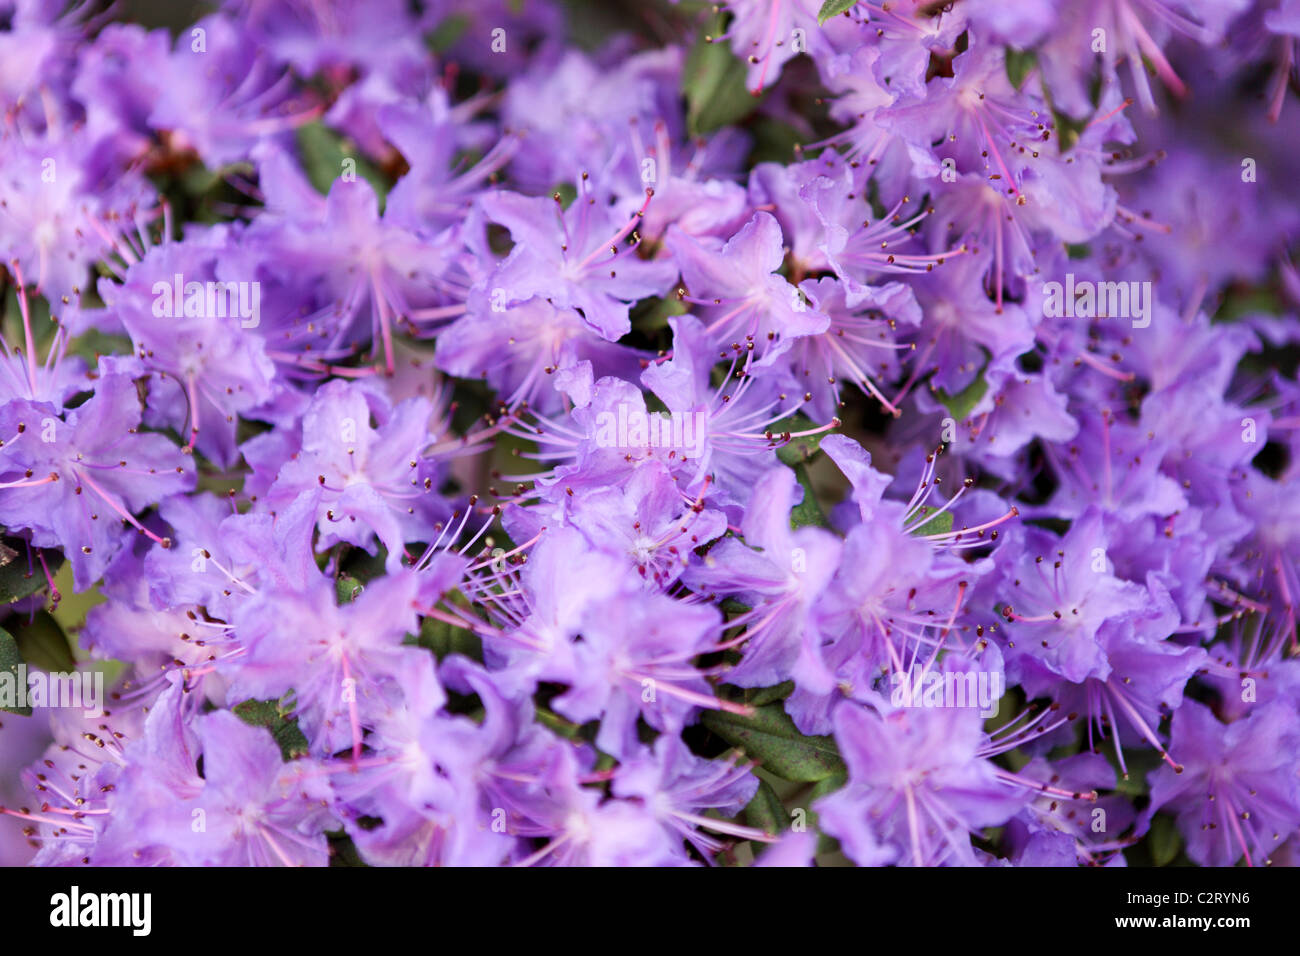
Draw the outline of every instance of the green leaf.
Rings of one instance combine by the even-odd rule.
[[[1155,751],[1142,749],[1125,752],[1126,773],[1121,773],[1113,748],[1107,747],[1102,751],[1118,774],[1114,792],[1126,797],[1133,798],[1149,794],[1148,774],[1162,764],[1161,758]]]
[[[76,662],[68,638],[60,624],[47,612],[39,611],[30,622],[24,620],[11,631],[19,653],[26,663],[47,672],[67,673],[76,670]]]
[[[1149,838],[1150,850],[1155,867],[1167,866],[1176,859],[1182,847],[1182,839],[1173,819],[1158,813],[1152,820]]]
[[[938,400],[945,406],[956,421],[960,422],[968,418],[975,407],[984,396],[988,389],[988,384],[981,372],[969,385],[954,395],[950,395],[942,389],[935,389],[934,393]]]
[[[1213,317],[1216,321],[1227,321],[1258,313],[1270,315],[1280,315],[1285,313],[1285,304],[1276,291],[1263,287],[1252,288],[1230,287],[1222,294],[1218,310]]]
[[[1082,133],[1087,127],[1090,121],[1086,119],[1079,120],[1053,109],[1053,117],[1056,127],[1058,148],[1061,153],[1066,153],[1077,143]]]
[[[577,197],[577,191],[576,187],[573,183],[563,182],[555,186],[548,194],[552,196],[559,195],[561,206],[566,210]]]
[[[299,727],[297,721],[282,709],[279,702],[271,700],[262,701],[249,699],[233,707],[233,712],[248,725],[267,728],[280,748],[283,760],[288,761],[306,754],[308,750],[308,742]]]
[[[464,36],[471,24],[470,18],[464,14],[454,14],[441,21],[425,39],[425,46],[432,52],[439,55],[444,54]]]
[[[130,338],[118,335],[108,335],[99,330],[89,329],[70,341],[68,347],[68,354],[79,356],[92,365],[96,364],[100,355],[121,354],[130,352],[133,348]],[[57,552],[46,552],[48,562]],[[55,569],[51,566],[52,574]],[[85,296],[83,291],[83,301]]]
[[[798,464],[794,468],[799,485],[804,489],[804,497],[799,504],[792,508],[790,519],[792,528],[796,529],[807,526],[829,527],[829,524],[816,499],[806,467],[802,464]]]
[[[793,680],[788,680],[780,684],[765,688],[746,689],[743,696],[743,703],[756,707],[761,707],[784,699],[790,696],[795,688]]]
[[[827,834],[820,832],[819,817],[811,806],[819,799],[842,788],[847,782],[847,773],[838,773],[819,781],[813,786],[809,801],[809,809],[810,823],[819,830],[818,844],[816,853],[820,854],[835,851],[839,841]]]
[[[417,645],[434,653],[439,662],[452,653],[460,654],[480,662],[482,661],[482,639],[469,630],[432,617],[425,617],[421,622],[419,637],[408,637],[405,643]]]
[[[810,460],[818,453],[821,439],[830,432],[821,433],[791,439],[788,443],[776,449],[778,459],[787,465],[794,466]],[[777,436],[784,434],[812,430],[817,424],[802,414],[797,414],[771,424],[766,430]]]
[[[345,546],[345,553],[339,567],[339,576],[354,579],[363,586],[386,574],[387,549],[380,545],[376,554],[371,554],[362,549]],[[328,565],[328,551],[321,556]]]
[[[199,196],[207,193],[222,182],[222,170],[213,171],[200,162],[186,169],[180,176],[181,187],[187,193],[193,196]]]
[[[770,784],[764,780],[760,780],[759,786],[754,796],[743,812],[747,825],[763,830],[767,834],[775,835],[788,827],[789,817],[782,802]],[[755,853],[760,849],[756,840]]]
[[[336,600],[339,605],[350,603],[359,596],[364,588],[363,582],[357,578],[350,575],[344,574],[336,578]]]
[[[571,740],[579,739],[583,727],[557,714],[545,707],[537,706],[534,712],[535,719],[540,724],[558,735]]]
[[[733,55],[724,42],[710,43],[702,32],[689,54],[683,74],[683,92],[687,101],[687,115],[690,134],[697,137],[725,126],[735,124],[750,114],[760,101],[745,86],[746,68],[743,62]]]
[[[343,830],[326,832],[329,850],[329,867],[364,867],[368,866],[360,855],[353,840]]]
[[[673,296],[640,302],[633,310],[630,317],[633,327],[645,333],[650,334],[668,329],[668,318],[687,313],[688,307]]]
[[[812,789],[811,803],[843,787],[847,781],[847,773],[841,772],[825,778],[816,782]]]
[[[750,612],[753,608],[729,597],[723,599],[719,606],[724,615],[725,620],[730,621],[734,619]]]
[[[32,716],[31,706],[17,707],[5,706],[5,700],[9,693],[13,693],[15,702],[20,691],[20,677],[19,666],[23,661],[13,637],[0,627],[0,674],[7,672],[12,675],[12,682],[0,678],[0,687],[6,692],[0,695],[0,711],[4,711],[22,716]]]
[[[301,125],[294,133],[304,171],[315,188],[323,194],[328,194],[331,187],[344,171],[343,160],[348,159],[354,160],[356,175],[370,184],[374,189],[382,209],[388,190],[388,183],[373,165],[361,155],[357,147],[344,141],[340,136],[319,121]]]
[[[953,513],[949,511],[937,515],[915,529],[912,533],[918,536],[923,536],[935,534],[945,534],[951,532],[953,528]],[[940,510],[936,507],[922,505],[920,510],[923,516]]]
[[[818,19],[819,25],[824,25],[826,21],[835,16],[844,13],[856,5],[857,0],[825,0],[820,9],[818,15]]]
[[[1008,79],[1016,89],[1020,89],[1027,75],[1037,64],[1036,53],[1032,50],[1021,51],[1008,47],[1005,54],[1005,62]]]
[[[744,716],[723,711],[706,711],[701,720],[707,728],[758,761],[766,771],[788,780],[806,782],[816,782],[846,770],[831,737],[810,737],[801,735],[779,702],[755,709],[753,716]]]
[[[29,564],[26,554],[26,544],[18,539],[6,539],[0,546],[0,603],[12,603],[36,593],[47,586],[47,580],[38,555],[32,554],[29,573]],[[47,550],[41,552],[52,576],[62,566],[63,558],[58,552]]]
[[[806,137],[805,133],[791,124],[769,116],[759,116],[749,125],[748,130],[753,137],[754,143],[746,163],[748,169],[765,162],[776,162],[786,166],[796,155],[796,146],[802,145]]]

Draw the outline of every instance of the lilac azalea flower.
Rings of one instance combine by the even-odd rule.
[[[315,753],[326,755],[351,747],[354,759],[360,752],[362,731],[401,700],[401,688],[393,675],[400,671],[433,666],[426,653],[403,644],[404,636],[417,630],[415,607],[417,584],[413,571],[372,582],[352,603],[335,607],[332,582],[319,577],[308,590],[298,593],[259,593],[237,607],[231,623],[246,652],[221,664],[230,681],[229,694],[234,699],[279,699],[292,692],[295,708]]]
[[[714,341],[729,342],[738,337],[762,340],[776,339],[779,348],[798,336],[825,332],[829,319],[807,305],[798,289],[776,273],[783,259],[782,236],[779,224],[770,214],[759,212],[719,249],[714,249],[672,227],[665,241],[681,268],[683,281],[694,302],[711,305],[722,315],[709,314],[707,330]]]
[[[425,448],[431,443],[428,429],[432,406],[425,400],[414,397],[390,408],[383,396],[338,380],[321,388],[302,421],[302,449],[285,462],[267,493],[266,502],[270,507],[282,507],[317,485],[322,491],[317,510],[322,547],[343,540],[361,547],[372,547],[376,537],[387,549],[386,566],[392,571],[401,566],[406,542],[436,537],[433,526],[445,507],[435,493],[435,466],[424,457]],[[378,427],[371,427],[372,415],[378,419]]]
[[[833,683],[820,654],[822,640],[813,611],[839,560],[842,544],[835,536],[815,526],[791,530],[788,512],[802,493],[791,470],[780,464],[763,475],[757,483],[741,529],[744,541],[730,536],[711,549],[702,564],[687,571],[683,578],[692,589],[711,595],[732,595],[751,608],[743,617],[729,622],[749,624],[742,662],[727,675],[730,682],[742,686],[761,687],[777,684],[793,676],[824,693]]]
[[[204,761],[204,778],[195,777],[168,804],[160,804],[151,816],[136,821],[138,839],[146,845],[164,846],[180,864],[197,865],[325,866],[329,857],[325,835],[333,820],[322,804],[327,784],[301,773],[301,765],[283,766],[278,746],[266,729],[247,725],[232,713],[221,711],[201,717],[194,732]]]
[[[500,264],[490,280],[491,295],[506,304],[524,302],[536,295],[543,296],[557,306],[578,309],[589,328],[613,342],[629,331],[629,305],[642,298],[665,293],[677,275],[677,267],[669,260],[642,260],[637,253],[639,242],[635,239],[636,216],[617,221],[609,208],[599,203],[596,196],[583,191],[565,211],[554,200],[524,196],[502,191],[487,194],[480,200],[488,219],[508,229],[516,244],[509,256]],[[617,246],[630,236],[634,237],[621,251]]]
[[[60,416],[54,407],[14,399],[0,408],[0,433],[5,436],[0,455],[4,492],[0,499],[0,519],[7,527],[29,529],[37,547],[62,547],[72,563],[77,589],[87,589],[100,575],[125,538],[124,522],[161,543],[165,540],[144,528],[134,514],[170,495],[188,490],[194,482],[193,463],[165,435],[138,433],[142,413],[134,384],[125,375],[109,374],[98,381],[94,396],[85,404]]]
[[[1231,866],[1244,856],[1250,864],[1264,865],[1285,834],[1300,825],[1300,786],[1297,782],[1296,753],[1300,728],[1293,706],[1280,702],[1262,706],[1242,719],[1224,726],[1206,706],[1190,700],[1180,707],[1172,722],[1172,749],[1180,755],[1181,773],[1162,767],[1153,780],[1150,806],[1141,819],[1145,827],[1156,810],[1167,807],[1175,812],[1191,858],[1203,866]]]
[[[1295,127],[1279,121],[1296,78],[1300,6],[1295,0],[856,0],[725,0],[711,12],[681,2],[574,18],[563,0],[225,0],[197,22],[150,30],[94,3],[0,0],[0,532],[0,576],[10,597],[0,634],[0,865],[740,866],[745,865],[1125,866],[1179,852],[1198,865],[1293,864],[1300,853],[1297,601],[1300,597],[1300,391],[1292,365],[1300,334]],[[41,675],[66,574],[91,600],[72,646],[80,673],[120,673],[102,715],[10,699],[12,651]]]
[[[970,842],[972,831],[1006,822],[1025,802],[1025,795],[1000,780],[994,766],[978,756],[980,729],[975,711],[957,708],[908,708],[880,716],[853,704],[835,710],[836,737],[849,768],[849,786],[815,804],[823,826],[840,840],[846,854],[860,865],[978,865]]]

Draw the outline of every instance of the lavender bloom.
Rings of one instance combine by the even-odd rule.
[[[226,0],[194,24],[127,23],[140,5],[0,0],[0,858],[0,863],[84,866],[372,865],[377,866],[962,866],[1293,865],[1299,851],[1300,400],[1295,127],[1282,121],[1297,71],[1300,5],[1292,0],[897,0],[578,4],[565,0]],[[102,672],[115,677],[102,714],[92,716],[61,697]]]
[[[1203,866],[1230,866],[1244,856],[1248,863],[1266,863],[1269,854],[1281,843],[1282,835],[1300,825],[1300,791],[1297,787],[1296,758],[1297,717],[1293,706],[1280,702],[1264,706],[1241,720],[1225,726],[1205,706],[1189,700],[1174,717],[1172,745],[1183,761],[1181,774],[1162,767],[1152,784],[1152,804],[1142,817],[1146,824],[1155,810],[1167,805],[1177,812],[1179,827],[1187,841],[1189,856]]]
[[[88,588],[100,575],[126,535],[123,523],[166,546],[171,544],[143,527],[134,514],[170,495],[190,489],[194,478],[192,461],[163,435],[137,433],[142,414],[134,385],[124,374],[108,374],[98,382],[94,396],[84,405],[60,416],[55,407],[15,399],[0,407],[0,432],[6,436],[0,457],[5,493],[0,502],[0,520],[10,527],[29,529],[37,546],[62,548],[72,563],[78,589]]]
[[[993,765],[978,756],[978,718],[969,710],[947,709],[902,710],[879,716],[850,703],[836,709],[836,733],[849,767],[849,787],[820,801],[818,808],[828,830],[840,838],[850,858],[860,865],[977,865],[970,843],[970,830],[1003,823],[1025,802],[1023,795],[1000,781]]]

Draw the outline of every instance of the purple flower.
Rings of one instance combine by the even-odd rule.
[[[799,290],[776,273],[783,260],[781,227],[770,214],[759,212],[720,248],[710,248],[671,226],[665,242],[678,263],[692,302],[711,305],[707,330],[714,342],[729,342],[741,338],[762,341],[775,339],[778,350],[794,337],[825,332],[829,318],[809,307]],[[760,363],[775,354],[768,350]]]
[[[228,678],[230,699],[280,699],[290,692],[304,732],[316,753],[326,755],[351,747],[354,759],[360,755],[362,731],[402,700],[398,672],[433,667],[426,652],[403,644],[404,637],[417,629],[415,607],[418,583],[411,571],[372,582],[354,601],[341,607],[333,605],[334,584],[320,577],[304,592],[260,592],[239,605],[230,621],[246,652],[221,663]]]
[[[138,844],[156,852],[165,851],[173,864],[196,866],[325,866],[329,857],[325,833],[333,819],[322,805],[329,785],[318,777],[305,776],[302,764],[284,765],[276,742],[264,728],[250,726],[228,711],[219,711],[198,719],[193,734],[204,765],[201,779],[193,770],[186,782],[175,781],[166,795],[157,794],[148,814],[144,795],[127,791],[135,799],[131,806],[131,829]],[[142,770],[150,764],[143,760],[138,766]]]
[[[72,564],[77,589],[86,589],[98,578],[126,537],[124,523],[168,547],[166,541],[143,527],[134,514],[170,495],[188,490],[194,482],[193,463],[164,435],[137,432],[142,414],[134,383],[123,374],[111,373],[99,379],[93,397],[85,404],[61,415],[52,405],[13,399],[0,408],[0,435],[4,436],[0,457],[4,493],[0,498],[0,519],[7,527],[30,529],[35,546],[62,548]]]
[[[1173,718],[1171,748],[1180,756],[1180,772],[1162,766],[1152,781],[1151,804],[1142,817],[1143,829],[1157,810],[1166,807],[1176,812],[1179,829],[1186,841],[1188,855],[1201,866],[1231,866],[1244,856],[1249,865],[1265,865],[1285,834],[1300,825],[1300,796],[1296,760],[1300,729],[1293,705],[1281,702],[1264,705],[1234,723],[1224,725],[1202,704],[1187,700]]]
[[[433,536],[436,518],[445,514],[445,507],[436,494],[436,466],[423,454],[433,440],[428,431],[432,407],[425,399],[412,398],[390,408],[384,395],[358,384],[335,381],[321,387],[303,419],[301,447],[281,468],[265,497],[269,507],[283,507],[314,487],[322,489],[317,509],[322,548],[341,540],[371,549],[376,538],[387,548],[386,567],[393,572],[401,566],[406,542]],[[378,427],[371,427],[372,414],[378,421]]]
[[[148,423],[157,427],[170,427],[187,437],[187,447],[195,447],[223,467],[235,464],[236,416],[247,415],[272,397],[275,372],[263,339],[253,328],[260,323],[260,292],[246,280],[240,280],[223,269],[219,257],[230,239],[223,231],[214,231],[201,243],[174,243],[157,246],[127,269],[122,286],[101,279],[99,291],[110,311],[130,336],[142,368],[155,375],[150,382]]]
[[[1297,602],[1300,598],[1300,398],[1292,352],[1300,341],[1295,128],[1278,122],[1296,72],[1300,2],[1237,0],[857,0],[820,22],[822,0],[728,0],[710,13],[678,2],[621,23],[613,6],[585,25],[557,0],[228,1],[196,23],[150,30],[87,4],[0,0],[0,294],[0,583],[10,603],[0,610],[0,861],[57,865],[810,865],[1118,866],[1185,858],[1203,865],[1293,863],[1300,845]],[[105,714],[22,704],[14,677],[48,678],[64,573],[89,604],[67,645],[117,679]]]
[[[849,769],[848,787],[818,801],[815,807],[826,830],[839,838],[847,855],[860,865],[977,865],[970,835],[984,827],[1001,825],[1026,802],[1023,793],[1001,780],[995,767],[978,755],[981,733],[975,711],[959,708],[905,708],[880,716],[857,705],[844,705],[835,711],[835,735]]]
[[[747,624],[747,638],[741,663],[728,674],[728,681],[739,686],[759,687],[777,684],[794,676],[825,694],[833,684],[819,653],[822,640],[812,613],[839,561],[842,545],[839,539],[823,529],[807,527],[791,531],[788,512],[804,492],[797,487],[793,471],[780,464],[764,474],[757,483],[740,530],[744,540],[730,536],[711,549],[702,564],[687,571],[683,578],[692,589],[712,597],[730,595],[752,609],[729,624]]]
[[[171,54],[162,62],[141,62],[138,68],[157,76],[157,90],[148,122],[153,129],[168,132],[176,149],[192,148],[211,169],[240,160],[262,139],[306,120],[311,114],[294,111],[286,76],[274,68],[260,45],[253,41],[245,27],[220,14],[209,16],[178,37]]]
[[[701,831],[767,840],[760,832],[728,822],[724,818],[737,815],[753,797],[759,783],[747,767],[739,764],[735,759],[703,760],[692,755],[676,736],[664,735],[656,741],[651,752],[631,759],[624,764],[614,782],[613,788],[618,797],[639,798],[654,809],[662,825],[671,833],[682,836],[706,859],[723,846],[722,840]],[[703,816],[705,810],[715,810],[722,818]]]
[[[614,342],[629,331],[629,304],[646,297],[665,293],[677,275],[677,268],[669,259],[645,260],[638,257],[637,216],[619,220],[606,205],[600,203],[584,180],[584,188],[566,211],[554,200],[500,191],[486,194],[480,202],[488,219],[508,229],[516,246],[490,277],[491,297],[503,305],[522,302],[540,295],[556,306],[577,309],[590,329]]]

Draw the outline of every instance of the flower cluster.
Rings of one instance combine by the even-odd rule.
[[[0,854],[45,865],[1053,865],[1288,865],[1300,856],[1300,413],[1297,242],[1297,0],[745,0],[578,5],[552,0],[234,0],[179,33],[116,21],[97,4],[0,0],[0,240],[5,300],[0,359],[0,708]],[[27,670],[109,675],[103,708],[26,701]]]

